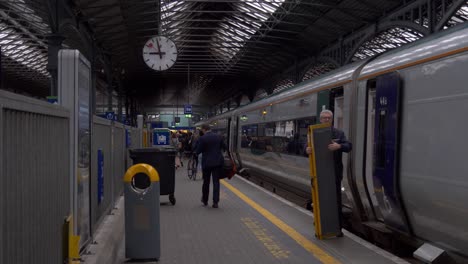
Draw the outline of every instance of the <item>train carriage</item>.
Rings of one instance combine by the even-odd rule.
[[[367,60],[354,63],[302,83],[284,91],[203,121],[212,125],[214,130],[223,133],[228,140],[229,147],[241,167],[272,180],[287,189],[310,196],[310,181],[308,160],[304,153],[308,126],[317,122],[321,109],[331,109],[334,113],[334,126],[343,130],[354,145],[353,152],[343,155],[344,177],[342,184],[343,205],[353,212],[352,223],[355,229],[364,234],[383,228],[395,234],[413,238],[416,244],[427,242],[444,249],[454,257],[467,260],[468,244],[468,189],[468,164],[465,160],[467,145],[464,138],[468,111],[468,88],[466,81],[468,70],[468,25],[454,30],[449,30]]]

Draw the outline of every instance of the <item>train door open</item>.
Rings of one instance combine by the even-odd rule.
[[[317,121],[319,116],[322,110],[331,110],[334,114],[334,127],[341,129],[343,128],[343,112],[344,100],[343,96],[344,92],[343,87],[338,87],[333,89],[320,91],[317,96]]]
[[[330,95],[330,109],[333,113],[333,126],[336,128],[346,132],[345,122],[344,121],[345,115],[344,110],[345,112],[345,103],[344,92],[343,87],[339,87],[331,90]],[[343,178],[341,190],[342,190],[342,202],[343,206],[349,208],[353,208],[353,199],[352,194],[350,191],[347,174],[348,169],[348,162],[346,162],[346,156],[343,156]]]
[[[401,82],[398,73],[395,72],[380,76],[375,79],[368,82],[367,88],[366,135],[365,177],[367,188],[367,195],[373,207],[374,214],[376,219],[385,222],[386,225],[405,232],[409,232],[409,227],[404,208],[400,198],[398,167],[399,138]]]
[[[318,118],[321,112],[321,111],[326,109],[330,110],[330,90],[324,90],[317,93],[317,120],[319,120],[319,118]]]
[[[321,111],[326,109],[333,112],[333,126],[341,130],[345,130],[344,113],[345,109],[344,94],[344,87],[338,87],[330,90],[324,90],[319,92],[317,98],[317,120],[319,120],[319,116]],[[353,208],[352,195],[348,186],[350,186],[347,179],[346,174],[348,165],[346,161],[343,161],[343,172],[342,193],[342,202],[345,207],[349,208]]]

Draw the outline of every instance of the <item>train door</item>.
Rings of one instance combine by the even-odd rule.
[[[333,126],[336,128],[346,132],[348,128],[345,122],[345,104],[344,91],[343,87],[333,89],[330,91],[330,99],[331,103],[330,105],[330,109],[333,113]],[[348,170],[348,162],[346,161],[347,157],[344,153],[342,162],[343,164],[343,177],[341,191],[342,189],[342,203],[345,207],[349,208],[353,208],[353,197],[349,186],[347,174]]]
[[[240,123],[240,116],[236,116],[238,117],[235,117],[233,132],[233,136],[232,155],[235,162],[239,170],[242,166],[240,156],[238,150],[240,142],[239,141],[240,137],[239,134],[240,128],[241,130]]]
[[[374,188],[373,172],[374,162],[373,155],[375,126],[376,88],[376,80],[375,79],[367,81],[367,91],[366,114],[366,127],[365,150],[365,169],[364,173],[365,177],[366,194],[372,208],[372,212],[376,220],[383,222],[384,220],[382,213],[379,207],[379,202],[384,205],[384,200],[382,197],[381,190]]]
[[[237,134],[238,134],[237,131],[238,127],[237,126],[237,119],[236,117],[232,118],[233,117],[229,118],[230,128],[230,146],[228,146],[230,151],[233,153],[236,151],[237,147],[237,141],[238,143]]]
[[[341,129],[343,128],[343,107],[344,103],[343,96],[343,87],[340,87],[329,90],[324,90],[319,92],[317,96],[317,116],[318,118],[322,110],[331,110],[334,114],[334,127]],[[319,118],[316,119],[319,120]]]
[[[345,123],[345,108],[344,87],[339,87],[330,90],[326,90],[318,92],[317,107],[317,116],[319,116],[321,111],[327,109],[333,112],[333,126],[338,129],[345,131],[347,130]],[[352,208],[353,206],[353,198],[349,188],[348,177],[346,176],[348,163],[345,161],[346,157],[344,154],[343,167],[343,172],[342,193],[342,202],[345,207]]]
[[[395,72],[378,77],[374,80],[369,81],[368,87],[367,106],[367,125],[366,129],[367,137],[366,141],[365,174],[368,198],[370,199],[376,219],[385,222],[386,225],[405,232],[409,232],[409,226],[400,197],[399,179],[398,174],[399,126],[400,120],[399,116],[400,96],[400,76]]]
[[[231,149],[231,145],[232,141],[231,137],[232,133],[231,129],[232,127],[231,122],[231,118],[227,118],[227,125],[226,123],[227,127],[227,129],[226,133],[227,131],[226,140],[226,145],[229,150]]]
[[[330,110],[330,90],[324,90],[317,93],[317,116],[318,118],[321,112],[321,111],[326,109]],[[319,120],[319,118],[316,119]]]

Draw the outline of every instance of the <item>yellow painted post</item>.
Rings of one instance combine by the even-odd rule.
[[[314,223],[315,233],[318,238],[321,239],[320,227],[320,223],[318,203],[317,188],[316,190],[317,182],[316,174],[315,159],[315,152],[312,144],[313,140],[312,126],[309,126],[308,133],[308,147],[312,149],[311,153],[309,155],[310,179],[311,177],[311,192],[313,209],[314,217]]]
[[[71,215],[69,216],[68,216],[66,220],[66,224],[68,225],[68,253],[67,251],[68,257],[68,263],[79,263],[80,261],[79,248],[80,236],[78,236],[74,235],[73,226],[74,225],[73,220],[73,216]]]
[[[143,147],[147,147],[148,145],[147,140],[148,142],[147,132],[144,128],[143,130]]]

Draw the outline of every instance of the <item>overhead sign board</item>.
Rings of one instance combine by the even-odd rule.
[[[188,104],[184,105],[184,114],[192,114],[192,105]]]

